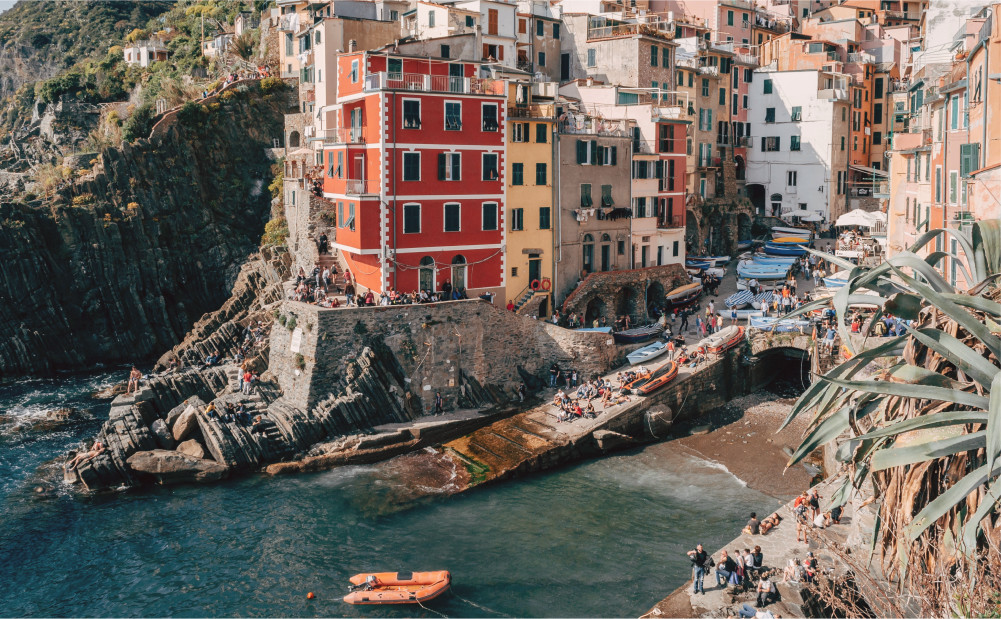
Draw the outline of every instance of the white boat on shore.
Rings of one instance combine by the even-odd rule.
[[[790,227],[781,227],[777,226],[772,228],[772,238],[775,239],[785,237],[797,237],[809,240],[813,239],[813,234],[811,230],[807,229]]]

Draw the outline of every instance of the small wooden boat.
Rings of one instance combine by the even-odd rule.
[[[776,226],[771,228],[772,232],[771,232],[773,239],[793,236],[794,237],[810,239],[812,238],[813,234],[809,229]]]
[[[792,256],[780,256],[758,255],[754,255],[752,263],[754,264],[769,265],[783,265],[790,267],[796,262],[797,258]]]
[[[737,270],[737,274],[741,277],[747,279],[785,279],[790,269],[790,268],[784,265],[758,265],[752,262],[738,265]]]
[[[613,333],[613,337],[617,343],[640,343],[654,338],[664,331],[665,325],[659,322]]]
[[[345,602],[354,605],[423,604],[445,593],[450,588],[450,573],[446,571],[428,572],[364,573],[350,577],[351,592],[343,598]]]
[[[675,361],[670,361],[653,373],[645,383],[638,387],[637,392],[642,395],[647,395],[666,385],[678,375],[679,367]]]
[[[701,344],[708,353],[712,353],[718,355],[732,348],[737,345],[743,340],[744,334],[744,327],[734,326],[729,326],[704,339]]]
[[[666,307],[670,309],[685,307],[698,299],[702,293],[703,286],[699,283],[691,283],[679,287],[672,290],[665,295]]]
[[[604,333],[606,334],[611,333],[612,329],[613,328],[605,326],[607,327],[599,327],[581,328],[575,329],[575,331],[582,332],[593,332]]]
[[[737,244],[737,249],[742,251],[749,249],[753,246],[753,240],[740,240]]]
[[[658,341],[630,353],[626,355],[630,365],[635,365],[646,362],[663,354],[667,351],[667,343]]]
[[[810,238],[791,236],[782,237],[774,238],[767,243],[777,245],[810,245]]]
[[[724,301],[724,305],[728,308],[741,308],[747,305],[753,299],[753,295],[748,289],[743,291],[740,291],[728,297]]]
[[[764,250],[766,254],[782,256],[800,256],[806,254],[807,250],[797,245],[789,245],[766,243]]]

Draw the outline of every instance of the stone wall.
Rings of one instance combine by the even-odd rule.
[[[610,326],[618,316],[628,314],[635,325],[651,322],[646,309],[650,303],[663,304],[664,294],[691,281],[681,264],[668,265],[629,270],[600,272],[589,275],[578,287],[573,290],[563,303],[562,312],[566,317],[573,311],[589,322],[595,318],[605,317]]]
[[[365,346],[390,352],[402,370],[413,394],[422,398],[425,411],[429,409],[436,392],[441,391],[448,408],[496,403],[512,397],[525,376],[543,379],[554,361],[564,368],[574,368],[585,375],[609,370],[619,355],[607,334],[572,331],[515,314],[478,299],[425,305],[327,309],[296,302],[284,302],[281,311],[286,326],[276,325],[271,336],[270,367],[289,404],[309,410],[326,397],[337,378],[350,371],[350,365]],[[287,328],[294,317],[294,328]]]

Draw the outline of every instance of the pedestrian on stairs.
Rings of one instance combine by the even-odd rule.
[[[245,369],[243,374],[241,382],[241,392],[245,395],[250,395],[251,388],[251,384],[253,377],[252,373],[249,369]]]

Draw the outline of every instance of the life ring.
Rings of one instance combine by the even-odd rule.
[[[543,292],[544,291],[549,291],[551,287],[551,281],[548,279],[544,279],[541,284]]]
[[[530,283],[530,286],[531,290],[535,291],[539,290],[540,286],[540,282],[537,278]]]

